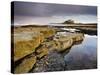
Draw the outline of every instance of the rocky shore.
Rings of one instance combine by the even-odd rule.
[[[55,71],[59,71],[64,70],[64,66],[65,66],[63,57],[63,53],[67,53],[69,51],[69,47],[70,49],[74,44],[75,43],[83,40],[84,38],[84,34],[82,33],[71,33],[67,32],[66,34],[62,35],[63,34],[58,34],[56,30],[54,28],[50,27],[41,27],[43,28],[39,27],[17,27],[19,28],[14,28],[14,34],[11,35],[14,37],[14,41],[12,41],[12,44],[14,44],[14,48],[12,48],[13,52],[12,61],[13,59],[14,67],[14,71],[12,72],[16,73],[20,73],[35,72],[40,72]]]

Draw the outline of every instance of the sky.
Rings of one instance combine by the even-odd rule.
[[[87,23],[97,23],[97,7],[95,6],[88,6],[76,5],[60,4],[54,4],[42,3],[26,2],[21,2],[18,1],[14,2],[14,15],[11,16],[14,16],[14,25],[22,25],[35,24],[44,25],[54,23],[61,23],[69,19],[72,19],[76,21],[74,22]]]

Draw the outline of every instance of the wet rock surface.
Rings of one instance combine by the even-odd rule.
[[[42,72],[55,71],[63,71],[65,66],[64,57],[63,59],[62,55],[56,52],[52,52],[50,53],[46,56],[37,62],[35,67],[32,71],[31,69],[31,72]]]
[[[30,30],[23,29],[19,28],[21,32],[20,32],[16,30],[15,30],[16,32],[14,36],[15,37],[14,44],[14,57],[13,61],[16,63],[17,61],[18,63],[20,59],[21,61],[22,62],[17,65],[14,66],[16,66],[14,70],[15,73],[19,73],[36,72],[40,72],[57,71],[63,71],[67,69],[64,59],[64,55],[68,53],[70,50],[70,49],[74,44],[76,42],[82,41],[84,39],[84,35],[81,33],[71,33],[65,32],[67,33],[63,35],[61,34],[55,33],[56,31],[52,29],[44,29],[40,30],[40,29],[33,34],[34,28],[33,29],[31,28],[32,33],[31,31],[30,33]],[[29,55],[34,54],[34,56],[28,58],[27,56],[31,56]],[[28,31],[26,32],[23,31]]]
[[[47,58],[48,60],[48,64],[46,68],[46,71],[63,71],[65,66],[64,58],[62,57],[63,56],[58,53],[54,52],[50,54],[49,54]]]

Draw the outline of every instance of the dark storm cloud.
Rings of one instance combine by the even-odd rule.
[[[68,15],[72,14],[70,15],[74,14],[72,15],[77,14],[86,14],[93,15],[97,15],[97,7],[95,6],[84,6],[74,5],[70,5],[56,4],[51,4],[39,3],[35,3],[31,2],[33,3],[29,2],[14,2],[14,13],[16,17],[16,15],[29,16],[38,16],[36,17],[45,16],[60,15]]]

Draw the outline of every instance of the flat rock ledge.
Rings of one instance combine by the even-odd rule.
[[[40,58],[41,60],[44,56],[48,55],[51,50],[54,51],[52,50],[56,50],[56,52],[63,52],[67,50],[68,48],[72,47],[74,43],[80,41],[84,39],[84,34],[80,33],[69,33],[65,35],[59,35],[52,37],[53,39],[48,41],[47,39],[46,41],[47,36],[51,37],[51,34],[48,35],[46,34],[46,37],[44,37],[45,32],[46,33],[48,33],[49,32],[41,31],[40,33],[34,32],[25,32],[15,33],[14,36],[14,44],[13,42],[14,46],[14,63],[18,62],[20,59],[21,61],[14,69],[14,73],[26,73],[30,71],[34,66],[37,62],[38,59],[38,62]],[[51,33],[53,33],[52,31]]]
[[[14,61],[17,61],[22,58],[34,52],[35,52],[35,50],[41,43],[42,41],[43,43],[44,37],[42,34],[38,33],[17,33],[19,34],[14,34]]]

